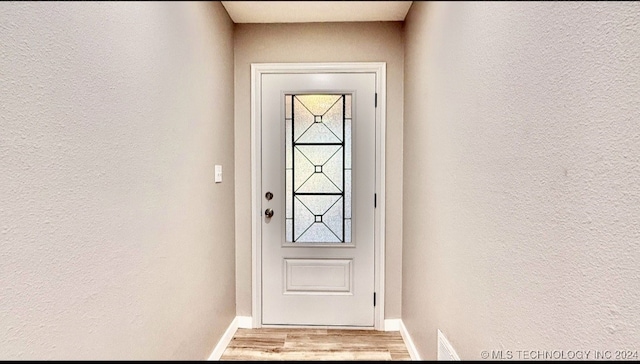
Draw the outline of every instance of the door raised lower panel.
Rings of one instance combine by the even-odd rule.
[[[353,270],[352,269],[352,259],[284,259],[285,284],[284,285],[285,289],[284,294],[294,294],[321,295],[330,294],[349,295],[353,294],[352,289]]]

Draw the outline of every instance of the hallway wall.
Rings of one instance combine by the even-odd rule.
[[[0,359],[206,359],[235,315],[234,219],[233,24],[220,3],[96,3],[0,2]],[[223,184],[214,184],[214,164],[223,164],[225,177]]]
[[[440,328],[463,359],[481,359],[482,350],[512,350],[515,359],[515,350],[638,350],[640,335],[640,11],[636,3],[438,3],[414,2],[405,23],[405,70],[403,276],[402,318],[423,359],[436,359],[436,330]]]
[[[387,206],[386,225],[386,318],[400,318],[402,229],[402,157],[403,85],[403,43],[401,22],[360,22],[356,23],[300,23],[278,24],[235,24],[235,126],[236,184],[237,313],[241,316],[251,316],[251,229],[251,172],[250,63],[293,62],[387,62],[387,111],[386,202]]]

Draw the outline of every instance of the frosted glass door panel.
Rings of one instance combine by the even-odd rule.
[[[290,243],[351,243],[351,94],[308,94],[300,95],[286,94],[285,99],[285,112],[286,168],[285,172],[286,202],[286,241]]]

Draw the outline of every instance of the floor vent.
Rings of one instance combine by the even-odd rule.
[[[459,361],[460,359],[455,351],[452,346],[441,331],[439,329],[437,333],[438,335],[438,346],[437,359],[442,360]]]

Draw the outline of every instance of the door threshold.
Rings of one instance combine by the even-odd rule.
[[[299,325],[283,324],[277,325],[273,324],[267,325],[263,324],[260,328],[271,328],[294,329],[326,329],[349,330],[375,330],[374,326],[355,326],[333,325]]]

